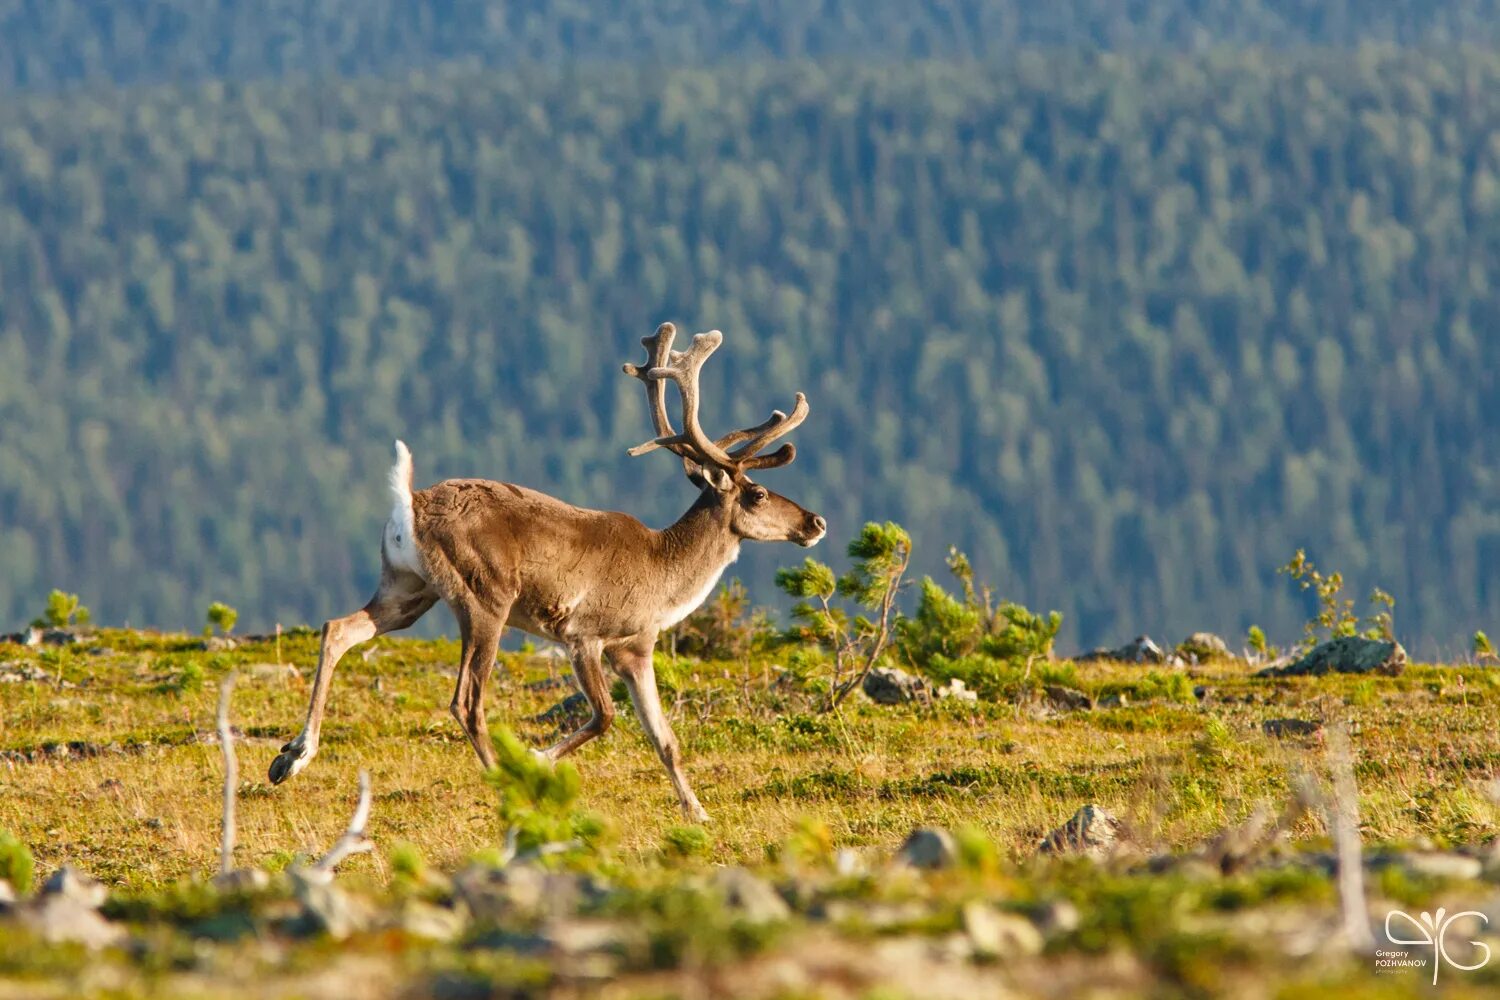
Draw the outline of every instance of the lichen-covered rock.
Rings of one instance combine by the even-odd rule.
[[[1168,656],[1149,636],[1141,635],[1123,646],[1111,649],[1097,649],[1076,657],[1076,661],[1110,660],[1134,663],[1162,664],[1167,662]]]
[[[864,693],[873,701],[880,704],[899,704],[920,699],[927,686],[924,680],[897,668],[878,667],[869,671],[862,684]]]
[[[70,865],[64,865],[52,873],[42,885],[39,894],[45,897],[63,897],[77,902],[91,909],[99,909],[107,898],[108,890],[102,883],[88,874]]]
[[[348,894],[331,882],[314,877],[304,878],[295,869],[291,873],[296,897],[302,908],[301,929],[315,933],[325,933],[335,940],[342,940],[354,934],[369,929],[374,923],[374,914],[366,900]]]
[[[467,925],[464,914],[453,909],[413,899],[407,899],[391,919],[391,926],[411,936],[433,941],[452,941],[462,935]]]
[[[1060,685],[1045,685],[1044,690],[1045,700],[1050,707],[1058,711],[1092,711],[1094,707],[1094,700],[1083,692],[1076,689]]]
[[[1225,640],[1212,632],[1194,632],[1184,639],[1177,647],[1177,653],[1183,657],[1202,662],[1214,659],[1228,658],[1232,655]]]
[[[1080,854],[1096,859],[1103,859],[1114,853],[1121,843],[1122,827],[1119,820],[1097,805],[1089,804],[1080,808],[1066,823],[1050,832],[1039,844],[1039,852],[1046,854]]]
[[[1323,724],[1319,722],[1289,718],[1265,720],[1262,724],[1262,730],[1269,736],[1280,739],[1299,737],[1309,737],[1320,736],[1323,731]]]
[[[901,846],[896,855],[897,863],[918,869],[933,870],[949,868],[955,864],[958,856],[956,844],[951,834],[945,829],[937,827],[922,827],[912,831]]]
[[[958,678],[953,678],[946,684],[936,689],[935,694],[938,699],[951,699],[971,703],[977,703],[978,697],[976,692],[967,688],[964,681]]]
[[[1040,953],[1044,944],[1043,936],[1030,921],[1018,915],[1001,912],[989,904],[974,899],[962,907],[961,914],[964,931],[969,941],[974,957],[989,960],[1024,955],[1028,956]]]
[[[1401,674],[1407,663],[1406,651],[1399,643],[1356,636],[1343,636],[1321,643],[1301,658],[1287,666],[1262,670],[1257,676],[1283,676],[1322,675],[1332,673],[1366,674],[1373,673],[1394,676]]]
[[[16,908],[13,912],[18,923],[49,944],[80,944],[93,951],[122,943],[127,935],[124,929],[109,922],[97,912],[96,908],[74,896],[58,893],[40,896],[30,903]]]
[[[266,871],[256,868],[239,868],[213,876],[212,885],[222,893],[252,893],[266,889],[270,883],[270,876]]]
[[[734,867],[716,870],[712,878],[712,884],[723,894],[726,904],[748,923],[754,925],[777,923],[790,919],[791,909],[771,885],[743,868]]]

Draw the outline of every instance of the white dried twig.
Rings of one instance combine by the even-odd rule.
[[[238,781],[237,761],[229,719],[229,708],[236,675],[231,673],[221,682],[217,718],[217,730],[225,766],[222,809],[222,825],[220,859],[220,873],[228,873],[232,868],[236,836],[236,793]]]
[[[1333,789],[1330,820],[1333,828],[1338,870],[1338,885],[1346,937],[1351,948],[1358,952],[1368,952],[1374,949],[1364,892],[1357,793],[1352,754],[1346,726],[1341,722],[1328,728],[1328,757]]]
[[[313,870],[330,874],[336,866],[350,855],[371,851],[375,844],[365,836],[365,832],[371,805],[371,786],[368,772],[362,769],[359,773],[359,798],[353,815],[345,832],[327,853],[312,866]]]

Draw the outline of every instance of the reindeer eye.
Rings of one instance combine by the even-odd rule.
[[[769,495],[767,489],[756,485],[750,492],[750,499],[753,504],[758,504],[767,500]]]

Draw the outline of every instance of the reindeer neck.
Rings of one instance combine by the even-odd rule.
[[[663,577],[674,585],[672,589],[695,591],[712,585],[727,566],[737,558],[741,539],[730,528],[731,512],[725,500],[712,492],[706,490],[694,505],[671,526],[659,532],[657,554],[662,563]]]

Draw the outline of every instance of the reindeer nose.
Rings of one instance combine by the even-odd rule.
[[[811,522],[815,529],[820,532],[826,532],[826,520],[820,515],[812,515]]]

